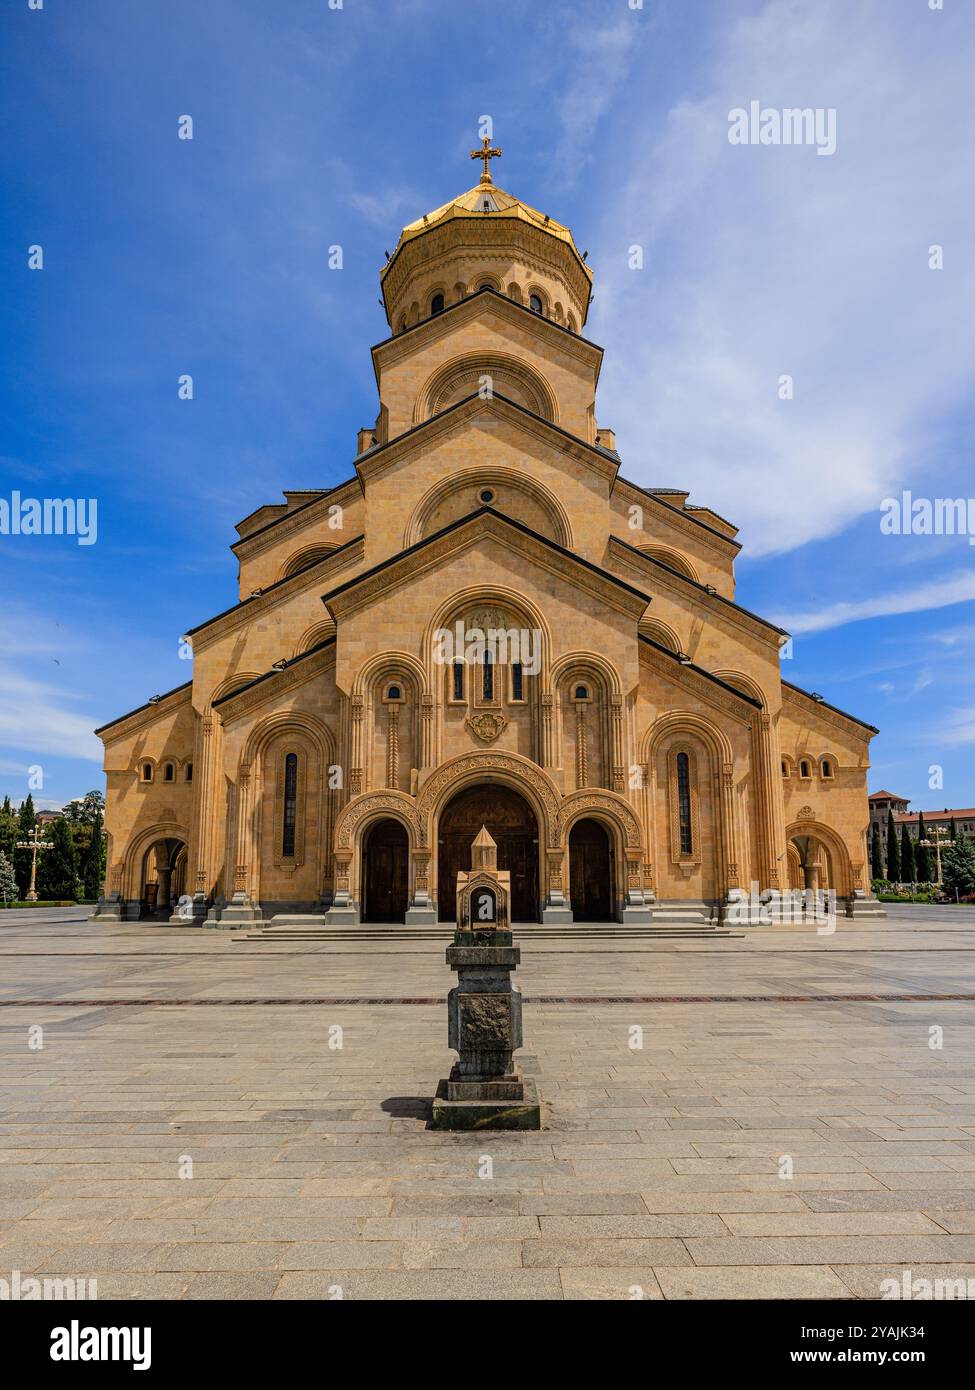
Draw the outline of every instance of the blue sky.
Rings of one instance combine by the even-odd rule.
[[[85,2],[9,0],[0,19],[0,114],[4,133],[0,206],[0,495],[96,497],[99,540],[0,536],[0,793],[22,800],[30,766],[44,769],[38,804],[55,806],[103,782],[93,727],[190,678],[179,635],[236,600],[233,523],[286,488],[326,486],[350,475],[357,427],[373,422],[377,407],[368,348],[385,335],[377,272],[401,225],[474,184],[477,119],[488,113],[505,155],[493,171],[499,184],[572,226],[596,273],[589,335],[606,348],[597,417],[616,430],[625,474],[646,485],[682,486],[742,527],[737,598],[797,634],[784,675],[879,726],[870,780],[927,807],[975,804],[975,550],[964,536],[881,536],[879,504],[905,487],[927,498],[975,495],[971,457],[975,208],[971,169],[975,12],[957,0],[934,12],[925,0],[643,0],[460,4],[450,0],[284,0],[89,0]],[[836,108],[837,150],[826,158],[807,146],[731,146],[727,113],[755,99],[765,107]],[[28,270],[28,246],[43,245],[44,270]],[[194,376],[194,400],[176,398],[182,373]],[[177,139],[178,118],[192,115],[194,140]],[[344,247],[344,269],[327,269],[331,244]],[[794,400],[778,399],[782,374],[794,378]],[[944,246],[944,269],[928,269],[933,244]],[[943,789],[928,790],[931,765],[943,768]],[[643,270],[629,268],[631,246],[644,248]]]

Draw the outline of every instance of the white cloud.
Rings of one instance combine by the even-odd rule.
[[[859,620],[942,608],[954,604],[975,600],[975,570],[917,585],[905,590],[883,594],[864,600],[835,602],[817,609],[778,614],[771,620],[793,634],[816,632],[838,627]]]
[[[41,760],[46,755],[73,757],[101,764],[103,754],[101,745],[92,731],[100,721],[67,708],[72,696],[52,686],[0,669],[0,747],[24,752],[29,763]]]
[[[975,316],[958,311],[975,290],[975,262],[970,255],[975,193],[961,171],[969,165],[971,72],[975,63],[975,27],[919,6],[892,10],[887,0],[820,0],[813,6],[770,0],[757,16],[734,20],[715,35],[711,70],[690,78],[701,95],[672,106],[667,126],[653,142],[652,90],[628,91],[635,141],[624,159],[632,171],[602,230],[597,265],[595,334],[610,345],[600,396],[600,418],[617,429],[626,473],[645,483],[692,485],[694,496],[737,522],[751,554],[785,550],[837,532],[931,462],[938,416],[964,397],[975,359]],[[837,154],[820,158],[812,147],[733,146],[728,143],[728,112],[755,99],[767,107],[836,107]],[[783,373],[795,378],[795,400],[779,401],[776,384]],[[627,269],[627,246],[645,246],[644,271]],[[945,270],[928,270],[928,247],[945,246]]]

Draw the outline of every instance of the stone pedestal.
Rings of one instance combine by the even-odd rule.
[[[535,1084],[524,1079],[512,1056],[522,1045],[522,1004],[520,992],[510,978],[520,959],[520,950],[512,944],[511,931],[458,929],[446,955],[447,964],[458,973],[458,984],[448,994],[448,1043],[460,1055],[448,1078],[441,1081],[433,1105],[432,1128],[455,1130],[492,1129],[541,1129],[541,1112]]]

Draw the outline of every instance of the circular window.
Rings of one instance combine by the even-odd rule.
[[[493,491],[489,489],[484,489],[479,494],[479,499],[482,503],[489,504],[495,500],[495,495]]]

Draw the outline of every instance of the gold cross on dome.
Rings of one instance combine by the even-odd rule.
[[[501,148],[491,146],[489,137],[485,135],[482,139],[482,149],[471,150],[471,158],[483,160],[483,171],[480,179],[481,183],[492,183],[488,162],[492,158],[501,157],[502,153]]]

